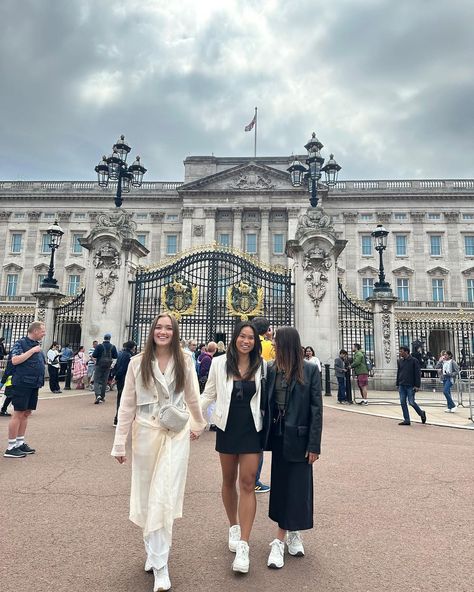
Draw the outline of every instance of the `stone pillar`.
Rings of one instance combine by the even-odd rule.
[[[270,209],[272,208],[266,207],[261,207],[260,210],[261,219],[260,242],[260,258],[263,262],[270,263],[270,255],[271,253],[269,241],[269,225]]]
[[[45,352],[47,351],[54,339],[55,325],[55,310],[58,305],[59,300],[65,297],[65,294],[61,293],[59,289],[44,288],[40,288],[31,294],[36,298],[35,315],[35,320],[41,321],[45,323],[46,332],[42,342],[42,347]]]
[[[233,208],[233,246],[235,249],[242,250],[242,208]]]
[[[446,234],[444,240],[446,240],[445,253],[445,259],[448,269],[455,269],[460,257],[464,258],[464,245],[460,245],[460,241],[464,240],[460,234],[458,225],[459,219],[459,211],[447,211],[443,214],[448,224]],[[464,289],[462,276],[458,273],[451,273],[449,276],[449,283],[445,292],[445,299],[452,301],[460,301],[464,300]]]
[[[204,234],[205,240],[205,244],[212,244],[216,239],[215,231],[216,223],[216,208],[204,208],[205,220],[205,229]]]
[[[194,208],[184,207],[182,210],[182,239],[181,250],[185,251],[191,248],[192,244],[192,221],[194,210]]]
[[[164,212],[160,211],[151,213],[152,225],[152,233],[150,245],[150,250],[152,254],[153,262],[158,262],[161,260],[163,251],[161,243],[162,241],[162,228],[164,217]]]
[[[337,239],[332,220],[319,205],[317,208],[310,208],[299,218],[294,240],[287,241],[286,250],[288,257],[292,258],[295,287],[295,325],[301,336],[302,344],[313,346],[322,363],[332,364],[339,351],[338,305],[337,259],[348,241]]]
[[[105,333],[111,333],[113,343],[119,347],[129,338],[126,326],[129,322],[131,305],[131,287],[129,282],[133,280],[140,259],[150,252],[136,240],[136,223],[132,221],[130,213],[123,209],[114,211],[99,214],[95,225],[88,236],[80,240],[82,246],[90,251],[85,284],[86,288],[82,328],[82,343],[89,344],[95,339],[101,341]]]
[[[374,386],[375,390],[394,390],[396,387],[396,382],[398,351],[398,345],[396,335],[395,324],[394,303],[398,300],[389,290],[385,292],[376,292],[367,300],[373,305],[374,319],[375,372],[374,381]]]

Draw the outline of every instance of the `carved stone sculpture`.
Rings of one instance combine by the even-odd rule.
[[[97,217],[97,224],[93,231],[97,232],[102,229],[113,230],[115,235],[116,234],[122,238],[133,238],[138,224],[132,220],[132,215],[125,210],[120,210],[119,212],[107,213],[100,213]]]
[[[97,280],[97,290],[101,298],[103,306],[102,312],[105,313],[107,304],[115,289],[116,280],[119,278],[117,271],[121,264],[120,255],[118,251],[114,248],[110,242],[108,242],[98,249],[94,255],[93,262],[96,272],[95,276]]]
[[[330,231],[334,231],[332,218],[320,208],[309,208],[307,212],[300,216],[296,233],[296,240],[298,240],[304,236],[309,229],[322,229]]]
[[[329,254],[320,247],[317,246],[306,253],[303,260],[302,267],[304,271],[304,276],[307,292],[311,299],[316,310],[319,310],[319,307],[326,293],[329,280],[329,271],[332,266],[332,262]]]

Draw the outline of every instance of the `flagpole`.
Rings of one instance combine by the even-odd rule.
[[[256,157],[257,145],[257,107],[255,107],[255,125],[254,144],[254,157]]]

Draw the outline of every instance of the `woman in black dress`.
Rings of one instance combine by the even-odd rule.
[[[284,566],[285,537],[289,554],[295,556],[304,556],[304,549],[299,531],[313,528],[313,478],[312,465],[319,458],[322,427],[322,405],[320,373],[317,365],[303,360],[299,333],[292,326],[278,329],[275,338],[276,360],[268,365],[267,382],[268,401],[266,405],[264,433],[265,448],[272,451],[271,484],[269,507],[269,517],[278,524],[276,537],[270,544],[271,549],[267,564],[271,568],[280,568]]]
[[[229,535],[228,542],[229,550],[236,553],[232,567],[234,571],[247,573],[249,568],[249,549],[248,542],[256,511],[255,479],[262,447],[260,435],[262,428],[262,417],[260,401],[262,365],[260,340],[257,331],[250,322],[243,322],[236,326],[225,356],[219,357],[212,362],[207,383],[202,396],[202,409],[204,414],[209,405],[215,401],[215,407],[210,420],[216,427],[216,450],[219,454],[222,472],[222,498],[229,522]],[[236,486],[237,476],[239,480],[240,500],[238,495]]]

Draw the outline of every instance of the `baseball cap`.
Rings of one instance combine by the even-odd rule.
[[[110,333],[106,333],[105,335],[104,333],[104,338],[105,340],[109,340],[111,339],[111,335]]]

